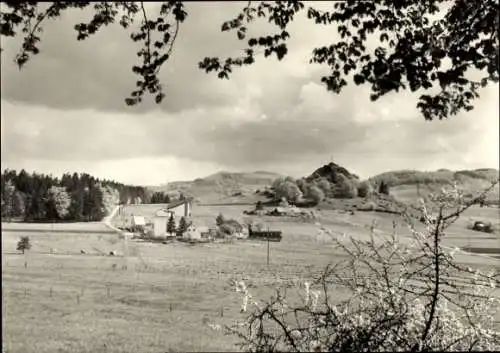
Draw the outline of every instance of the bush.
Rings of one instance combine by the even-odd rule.
[[[366,197],[372,194],[373,192],[373,188],[370,182],[366,181],[361,181],[363,182],[360,182],[357,188],[357,193],[359,197]]]
[[[389,195],[390,193],[389,188],[389,184],[383,181],[381,181],[379,185],[378,191],[380,194]]]
[[[313,185],[309,187],[307,191],[306,197],[312,200],[314,203],[316,205],[324,199],[325,195],[323,191],[317,186],[315,185]]]
[[[217,226],[221,226],[225,221],[225,220],[224,216],[220,213],[216,218],[216,224]]]
[[[234,225],[226,223],[223,224],[218,227],[222,235],[231,235],[235,233],[236,233],[236,228]]]
[[[353,181],[352,181],[342,174],[338,174],[338,181],[336,185],[335,186],[335,193],[334,193],[336,198],[353,198],[357,196],[357,190]]]
[[[441,244],[444,232],[472,203],[463,204],[459,197],[454,203],[448,201],[454,194],[445,192],[431,198],[438,206],[439,212],[435,215],[428,214],[426,206],[423,211],[427,225],[436,222],[423,232],[418,231],[409,223],[412,239],[400,242],[396,232],[386,237],[375,234],[373,227],[368,240],[331,236],[333,243],[347,256],[347,260],[327,267],[317,277],[302,283],[298,302],[287,296],[282,287],[276,288],[276,295],[266,302],[259,302],[253,298],[244,281],[234,283],[236,291],[242,294],[241,312],[245,313],[251,308],[244,320],[226,328],[226,333],[239,337],[241,350],[252,352],[275,351],[440,351],[500,350],[500,333],[495,326],[495,315],[500,300],[492,295],[498,282],[494,271],[489,274],[462,265],[454,259],[454,254],[457,249],[451,250]],[[333,301],[342,286],[352,294],[348,299]],[[285,282],[286,287],[294,284]]]
[[[17,244],[17,248],[15,248],[19,251],[22,251],[23,255],[24,254],[26,250],[30,250],[31,248],[31,244],[29,236],[21,236],[21,237],[18,243]]]
[[[296,202],[302,197],[303,193],[297,185],[294,179],[290,177],[285,178],[279,178],[274,181],[272,187],[276,199],[280,199],[284,197],[287,201],[292,202]]]

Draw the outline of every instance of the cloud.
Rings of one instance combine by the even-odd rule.
[[[235,54],[243,47],[233,33],[220,33],[220,23],[233,17],[242,4],[235,2],[220,7],[214,3],[187,4],[192,11],[180,33],[172,60],[168,62],[162,74],[167,90],[167,98],[160,107],[147,101],[139,107],[125,107],[122,100],[133,88],[135,77],[129,70],[135,61],[135,45],[119,27],[111,27],[83,42],[75,42],[71,26],[87,14],[75,11],[66,15],[61,21],[48,25],[43,33],[42,52],[21,71],[6,62],[2,67],[2,165],[45,171],[71,171],[81,168],[124,181],[148,184],[202,176],[219,170],[268,170],[299,176],[308,174],[331,159],[364,177],[386,170],[493,167],[498,166],[498,85],[485,89],[474,110],[443,121],[426,122],[416,109],[417,96],[407,93],[388,95],[375,102],[369,101],[369,87],[349,85],[339,96],[328,92],[318,80],[325,69],[307,63],[313,46],[330,43],[334,38],[322,27],[310,24],[304,17],[293,23],[290,53],[283,61],[260,58],[254,66],[235,71],[231,80],[220,80],[197,69],[197,62],[205,56]],[[2,55],[13,56],[16,48],[15,40],[9,40]],[[263,24],[251,30],[257,33],[267,27]]]

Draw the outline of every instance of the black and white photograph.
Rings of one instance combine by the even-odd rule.
[[[249,1],[218,1],[112,2],[0,2],[2,353],[326,352],[387,351],[500,351],[500,183],[499,0]]]

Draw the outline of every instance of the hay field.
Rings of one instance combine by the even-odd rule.
[[[324,265],[342,257],[316,239],[310,231],[311,225],[288,225],[286,229],[287,238],[282,243],[270,243],[270,266],[266,265],[267,255],[266,243],[249,241],[230,244],[211,244],[192,246],[183,242],[166,245],[128,241],[128,258],[104,256],[111,250],[117,250],[120,256],[126,251],[123,242],[116,234],[28,232],[34,246],[24,257],[14,250],[21,233],[2,230],[2,242],[3,318],[4,322],[3,341],[7,352],[162,352],[171,350],[180,351],[235,351],[234,340],[208,328],[206,321],[230,324],[239,316],[240,299],[229,285],[229,280],[245,278],[255,287],[252,291],[256,297],[268,298],[275,284],[285,279],[306,277],[310,271],[319,271]],[[215,210],[206,210],[207,219]],[[49,253],[51,248],[58,249],[54,254]],[[85,250],[86,254],[80,254],[80,250]]]
[[[157,244],[130,240],[126,243],[115,234],[110,234],[102,224],[87,224],[89,232],[74,232],[77,228],[84,231],[85,225],[56,224],[59,230],[69,229],[68,233],[47,231],[47,225],[40,225],[40,232],[33,223],[28,233],[34,246],[24,257],[15,250],[21,231],[8,231],[20,225],[2,225],[3,344],[7,352],[154,352],[177,351],[235,351],[234,340],[210,329],[206,322],[229,324],[239,317],[240,299],[228,282],[232,279],[246,279],[255,298],[268,298],[272,293],[273,287],[282,280],[307,278],[310,273],[317,273],[328,263],[344,259],[344,255],[333,248],[331,241],[320,230],[320,225],[357,237],[367,237],[369,224],[376,218],[381,233],[392,230],[393,215],[359,212],[354,215],[333,211],[319,211],[319,224],[294,222],[276,217],[266,217],[260,220],[271,229],[283,230],[283,240],[279,243],[270,243],[270,264],[267,266],[267,243],[255,241],[240,241],[230,244],[207,244],[191,245],[183,243]],[[243,206],[194,206],[193,217],[197,224],[212,225],[217,214],[221,212],[228,218],[244,219]],[[460,255],[461,261],[480,267],[499,265],[498,261],[490,257]],[[137,215],[151,216],[159,205],[132,205],[126,208]],[[496,241],[479,239],[483,234],[464,229],[458,224],[456,231],[463,238],[474,236],[476,242]],[[494,219],[496,214],[488,209],[473,209],[468,216]],[[117,250],[119,257],[106,256],[112,250]],[[399,224],[398,228],[402,233],[405,227]],[[456,244],[457,240],[450,239],[450,245]],[[338,298],[342,297],[342,290],[338,289]],[[103,233],[95,233],[100,228]]]

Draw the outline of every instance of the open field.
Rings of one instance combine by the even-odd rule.
[[[7,352],[127,352],[203,351],[235,351],[234,340],[210,329],[206,323],[229,324],[239,317],[240,299],[229,284],[231,279],[246,279],[255,298],[267,298],[272,292],[272,288],[282,280],[306,278],[311,272],[316,273],[328,263],[344,259],[344,255],[333,248],[328,236],[320,231],[320,226],[360,238],[368,236],[368,227],[375,218],[380,234],[392,231],[393,215],[368,212],[357,212],[353,215],[336,211],[318,211],[318,223],[299,223],[277,217],[264,217],[259,221],[273,229],[283,230],[283,242],[270,244],[270,264],[266,265],[267,255],[267,243],[255,241],[240,241],[230,244],[205,244],[191,245],[183,243],[157,244],[130,240],[126,243],[100,223],[78,224],[56,224],[53,228],[60,231],[50,232],[52,224],[2,224],[3,337],[3,344]],[[464,244],[500,249],[498,234],[479,233],[464,228],[470,219],[488,220],[498,223],[498,208],[473,208],[451,228],[444,242],[451,247]],[[194,206],[193,215],[196,224],[212,226],[217,214],[221,212],[228,218],[245,219],[242,211],[249,206]],[[500,266],[497,258],[458,254],[459,261],[481,268]],[[28,228],[33,247],[26,255],[20,255],[15,249],[22,227]],[[153,214],[159,205],[132,205],[126,207],[126,212],[147,216]],[[399,234],[409,234],[404,226],[398,224]],[[112,250],[117,250],[119,257],[106,256]],[[337,289],[338,299],[342,298],[343,290]],[[119,214],[112,222],[119,224]]]

